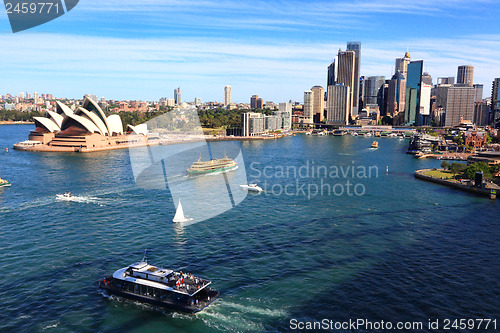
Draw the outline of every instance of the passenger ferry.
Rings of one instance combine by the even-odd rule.
[[[201,161],[201,154],[198,161],[193,163],[189,169],[187,169],[187,174],[190,175],[209,174],[207,173],[221,172],[235,170],[237,167],[237,163],[233,160],[229,158],[225,154],[224,158],[218,159],[214,159],[207,161]]]
[[[148,264],[147,259],[142,261],[117,270],[112,276],[105,277],[99,281],[99,288],[108,293],[150,304],[190,313],[195,313],[202,310],[216,300],[219,296],[218,292],[208,287],[212,282],[188,273],[178,272],[168,269],[158,267]]]

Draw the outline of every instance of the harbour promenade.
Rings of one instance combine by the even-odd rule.
[[[463,182],[452,178],[447,178],[438,176],[437,174],[433,174],[433,172],[438,171],[442,172],[445,170],[432,169],[423,169],[415,171],[415,178],[455,188],[464,191],[472,192],[472,193],[483,196],[486,196],[493,200],[496,199],[496,193],[500,190],[500,186],[493,183],[484,183],[476,186],[473,181],[468,180]]]

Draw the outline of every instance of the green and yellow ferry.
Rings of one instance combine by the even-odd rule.
[[[229,158],[225,154],[224,158],[218,159],[214,159],[207,161],[202,161],[200,156],[199,160],[193,163],[189,169],[187,169],[187,175],[196,175],[213,173],[218,172],[222,172],[234,170],[237,168],[237,163],[233,160]]]
[[[0,179],[0,187],[6,187],[11,186],[11,185],[10,181],[2,179],[1,177]]]

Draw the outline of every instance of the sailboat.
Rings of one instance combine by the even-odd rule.
[[[179,201],[174,218],[173,217],[173,222],[178,223],[187,222],[193,220],[192,218],[185,218],[180,198]]]

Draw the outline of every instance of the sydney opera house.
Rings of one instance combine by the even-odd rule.
[[[14,145],[14,149],[38,151],[86,152],[158,144],[158,140],[147,136],[147,128],[146,124],[135,126],[127,125],[127,133],[124,133],[121,118],[117,115],[106,116],[100,107],[91,98],[85,98],[83,105],[74,110],[57,100],[55,111],[47,111],[46,117],[34,117],[36,128],[30,132],[29,140]]]

